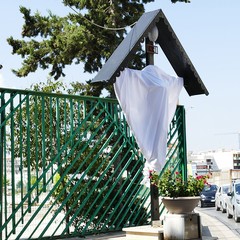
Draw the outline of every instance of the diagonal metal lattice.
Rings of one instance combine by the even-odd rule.
[[[0,181],[1,190],[0,195],[0,225],[1,239],[46,239],[82,236],[120,230],[124,227],[148,224],[150,219],[150,209],[149,188],[141,184],[144,159],[140,152],[117,101],[112,99],[54,94],[8,89],[0,89],[1,98],[0,165],[0,172],[2,177]],[[169,128],[167,164],[185,172],[186,166],[186,154],[184,108],[180,105]]]

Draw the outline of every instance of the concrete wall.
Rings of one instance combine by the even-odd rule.
[[[210,179],[209,180],[210,183],[213,183],[219,186],[223,184],[227,184],[232,182],[233,180],[240,179],[240,170],[236,170],[230,169],[229,170],[225,170],[220,172],[212,172],[212,178]]]

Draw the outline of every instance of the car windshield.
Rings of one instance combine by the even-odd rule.
[[[204,192],[212,191],[216,191],[217,190],[217,186],[215,185],[205,185],[203,189]]]
[[[229,191],[229,186],[223,186],[222,189],[223,193],[227,194]]]
[[[236,194],[240,195],[240,182],[239,184],[235,184]]]

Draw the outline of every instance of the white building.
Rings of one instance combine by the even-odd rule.
[[[233,150],[229,151],[221,149],[222,150],[204,152],[196,153],[191,153],[193,152],[188,153],[188,163],[192,165],[193,165],[193,169],[196,169],[197,173],[201,174],[205,174],[210,171],[213,172],[225,171],[231,169],[240,169],[240,152],[236,150]]]

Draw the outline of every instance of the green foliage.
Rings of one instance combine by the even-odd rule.
[[[32,197],[37,199],[43,190],[54,189],[51,199],[55,206],[56,211],[65,211],[66,221],[78,231],[84,228],[99,229],[108,221],[107,226],[111,226],[119,213],[115,207],[126,190],[130,191],[129,184],[132,178],[141,179],[134,176],[142,165],[141,161],[134,160],[128,164],[127,172],[131,173],[131,178],[124,179],[116,169],[120,164],[111,162],[119,150],[123,140],[119,141],[117,133],[112,133],[116,126],[109,127],[109,121],[103,121],[108,114],[102,105],[106,103],[101,101],[101,106],[96,107],[97,101],[88,97],[78,98],[73,95],[86,94],[93,90],[89,84],[73,83],[68,90],[62,82],[48,79],[47,84],[41,82],[31,87],[37,93],[21,96],[22,103],[14,112],[14,135],[10,132],[9,139],[14,136],[14,157],[21,158],[25,167],[31,167],[32,173],[31,184]],[[130,207],[126,199],[122,198],[121,204],[126,204],[126,210],[118,216],[122,220],[119,226],[137,221],[146,223],[147,215],[146,210],[139,202],[138,196],[133,196],[129,199],[133,201]],[[122,161],[121,166],[125,165],[128,160],[133,158],[130,143],[126,142],[121,154],[126,157]],[[137,217],[132,213],[137,210],[142,214]],[[116,106],[109,104],[109,112]],[[45,171],[50,165],[52,170]],[[111,151],[102,151],[110,147]],[[111,185],[115,187],[109,192]],[[71,94],[71,95],[61,94],[61,92]],[[133,170],[133,165],[138,166]],[[49,94],[38,94],[40,92]],[[48,179],[52,180],[47,183]]]
[[[2,177],[3,185],[4,186],[9,186],[10,184],[10,180],[8,179],[4,176]]]
[[[98,70],[122,40],[126,33],[126,29],[111,31],[105,28],[115,28],[128,26],[135,22],[144,11],[143,3],[137,3],[140,1],[131,1],[131,3],[125,1],[109,4],[109,0],[101,1],[74,1],[66,0],[62,3],[79,11],[84,10],[84,13],[77,14],[73,12],[65,17],[58,17],[50,12],[48,16],[41,16],[38,12],[32,15],[30,10],[20,6],[20,11],[23,15],[25,22],[23,26],[22,35],[23,38],[28,38],[28,40],[17,40],[12,37],[8,38],[8,43],[13,47],[13,54],[19,54],[24,60],[21,68],[14,71],[17,76],[21,77],[26,76],[31,72],[35,72],[39,67],[43,69],[51,68],[50,75],[57,79],[65,75],[63,71],[66,65],[74,63],[79,64],[80,62],[84,63],[84,71],[92,73]],[[105,27],[103,29],[91,23],[95,23]],[[136,64],[142,67],[142,63],[137,60]],[[151,0],[144,2],[151,2]]]
[[[71,125],[69,116],[70,114],[70,103],[64,102],[64,100],[57,102],[56,98],[52,98],[48,97],[44,98],[44,106],[42,97],[33,95],[29,99],[21,108],[21,113],[19,109],[14,116],[15,127],[14,125],[14,132],[15,140],[17,143],[14,150],[17,157],[23,156],[25,159],[30,158],[30,164],[34,170],[37,166],[41,168],[44,161],[46,162],[51,161],[51,157],[58,151],[58,146],[64,143],[66,139],[70,137],[71,131],[64,132],[64,129],[66,129]],[[36,92],[55,93],[59,94],[66,93],[74,95],[90,95],[90,91],[97,96],[100,92],[99,87],[81,83],[72,83],[68,89],[61,81],[53,81],[49,78],[46,83],[41,82],[30,87]],[[83,114],[83,112],[79,113],[76,105],[74,114],[77,122],[78,114]],[[27,136],[30,135],[31,142],[30,146],[28,143],[29,138],[22,138],[22,136]],[[58,129],[62,130],[62,134],[58,135]],[[23,162],[25,166],[28,164],[27,160]],[[30,148],[31,155],[28,154],[29,148]],[[43,126],[42,121],[46,122]],[[35,153],[36,149],[38,154]],[[96,122],[97,127],[98,122]]]
[[[31,181],[30,179],[31,185],[34,185],[37,181],[38,188],[40,191],[43,187],[43,181],[41,181],[39,182],[36,176],[31,176]]]
[[[156,172],[152,172],[151,175],[151,184],[155,184],[158,188],[159,190],[160,196],[165,197],[178,197],[195,196],[199,196],[204,186],[207,182],[207,180],[209,177],[208,175],[204,176],[199,175],[194,178],[193,176],[188,176],[188,177],[187,181],[184,181],[182,175],[178,172],[172,173],[171,169],[167,169],[163,174],[159,176]]]
[[[78,202],[72,210],[70,214],[72,217],[79,209],[81,203],[86,202],[85,207],[79,212],[74,219],[73,224],[75,231],[80,232],[84,231],[87,225],[91,229],[100,230],[105,223],[107,229],[113,230],[115,225],[119,224],[122,228],[126,224],[132,224],[134,221],[135,215],[136,213],[140,216],[136,219],[142,219],[137,223],[140,225],[146,224],[148,216],[146,210],[141,205],[135,195],[132,197],[132,201],[135,201],[130,205],[129,203],[127,204],[128,199],[122,197],[121,206],[127,205],[123,212],[119,214],[121,207],[115,209],[114,206],[119,206],[119,198],[121,198],[123,193],[125,189],[119,194],[119,184],[109,195],[109,189],[112,184],[114,184],[114,179],[110,182],[108,187],[104,187],[104,183],[109,180],[110,175],[106,175],[97,189],[95,186],[97,179],[87,179],[79,185],[76,191],[76,196],[69,198],[68,206],[73,206],[75,198],[80,194]],[[91,181],[86,191],[82,192],[82,189],[84,189],[89,181]],[[129,182],[125,183],[126,179],[122,179],[121,184],[130,185]],[[127,189],[130,194],[132,189]],[[116,216],[118,216],[118,221],[116,221]],[[67,190],[66,195],[70,193]],[[133,216],[132,212],[136,212]],[[91,191],[92,189],[96,189],[92,192]],[[98,211],[96,215],[96,210]],[[93,205],[93,201],[95,204]]]
[[[46,69],[51,68],[50,73],[55,79],[59,79],[61,76],[65,76],[64,69],[66,65],[83,63],[85,72],[92,73],[98,71],[120,43],[126,35],[126,27],[131,25],[138,20],[144,12],[144,4],[155,1],[153,0],[112,1],[106,0],[97,1],[87,0],[64,0],[63,3],[66,7],[74,9],[71,13],[64,17],[60,17],[55,15],[50,12],[48,16],[41,16],[39,11],[32,15],[31,10],[24,7],[20,7],[20,11],[23,15],[25,22],[22,29],[22,37],[27,40],[20,40],[9,37],[7,40],[12,47],[12,53],[21,56],[23,60],[21,68],[13,71],[17,76],[22,77],[27,76],[30,72],[34,72],[39,68]],[[144,65],[144,52],[140,46],[133,60],[128,67],[133,67],[140,70]],[[172,0],[173,3],[177,2],[191,2],[187,0]]]

